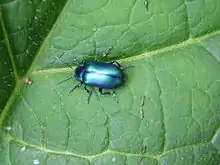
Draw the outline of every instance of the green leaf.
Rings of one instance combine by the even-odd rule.
[[[8,41],[7,36],[4,36],[5,27],[4,26],[1,17],[1,12],[0,15],[0,26],[1,24],[0,31],[0,53],[1,57],[0,62],[0,99],[0,114],[1,112],[10,96],[13,89],[15,85],[15,81],[12,67],[11,58],[12,58],[11,53],[9,49],[7,49],[8,43],[9,45]]]
[[[147,10],[143,0],[84,1],[80,0],[64,1],[52,1],[48,0],[38,1],[17,1],[1,0],[0,5],[0,51],[1,55],[0,66],[0,108],[2,112],[0,118],[0,163],[6,165],[46,164],[51,165],[109,165],[114,164],[138,165],[142,164],[155,165],[164,165],[168,164],[177,165],[219,165],[220,159],[220,50],[220,5],[219,0],[185,0],[159,0],[149,1]],[[96,54],[104,51],[110,47],[114,46],[108,60],[116,59],[123,65],[135,65],[135,67],[126,71],[126,83],[120,88],[116,90],[119,100],[118,105],[111,96],[102,96],[94,88],[90,104],[86,104],[88,95],[84,89],[80,88],[69,94],[69,90],[78,82],[74,80],[57,85],[61,81],[71,76],[74,72],[55,58],[57,56],[69,63],[74,59],[83,60],[81,59],[92,60]],[[32,84],[25,84],[23,79],[27,76],[31,78]]]

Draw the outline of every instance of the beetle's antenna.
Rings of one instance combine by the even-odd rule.
[[[55,56],[56,59],[60,61],[64,64],[68,66],[69,68],[73,69],[73,67],[69,64],[59,58],[60,57]]]
[[[73,78],[71,77],[70,77],[66,79],[61,81],[57,84],[55,85],[59,85]]]

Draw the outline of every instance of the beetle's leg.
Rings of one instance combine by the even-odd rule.
[[[111,61],[110,64],[114,64],[115,63],[120,69],[122,67],[121,64],[120,64],[116,61]]]
[[[136,66],[125,66],[121,67],[122,70],[124,70],[135,67]]]
[[[102,55],[103,57],[107,57],[110,53],[112,51],[113,47],[109,47],[107,51],[105,51]]]
[[[125,70],[133,67],[135,66],[123,66],[116,61],[112,61],[109,63],[114,64],[114,63],[123,70]]]
[[[69,93],[73,92],[76,88],[80,87],[83,83],[82,82],[79,84],[74,86],[69,92]]]
[[[103,95],[112,95],[114,98],[116,102],[117,104],[118,102],[118,98],[114,91],[108,92],[103,92],[101,87],[100,89],[99,87],[99,92]]]
[[[84,88],[87,92],[89,94],[88,97],[87,103],[89,104],[90,103],[90,99],[92,94],[92,91],[88,90],[85,84]]]
[[[108,50],[100,54],[101,53],[96,53],[98,54],[96,58],[95,59],[96,62],[99,58],[106,57],[109,55],[113,48],[114,47],[109,47]]]

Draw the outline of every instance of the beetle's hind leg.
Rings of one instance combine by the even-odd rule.
[[[112,95],[116,102],[117,104],[118,102],[118,98],[114,91],[110,92],[103,92],[103,89],[101,88],[99,88],[99,92],[103,95]]]
[[[87,103],[89,104],[90,103],[90,99],[92,94],[92,91],[88,90],[85,84],[84,88],[89,95],[88,94],[88,98]]]
[[[112,61],[109,63],[114,64],[114,62],[117,66],[123,70],[130,69],[128,68],[133,68],[135,66],[123,66],[116,61]]]

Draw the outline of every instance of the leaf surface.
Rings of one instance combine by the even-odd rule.
[[[41,1],[1,1],[0,19],[1,23],[0,44],[1,59],[0,64],[0,75],[2,79],[0,89],[0,107],[2,111],[0,118],[0,162],[5,165],[45,164],[50,165],[112,165],[133,165],[137,164],[162,165],[170,164],[183,165],[187,164],[192,165],[219,165],[220,159],[220,62],[220,21],[220,2],[216,0],[197,0],[191,1],[177,0],[173,1],[159,0],[149,1],[146,9],[142,0],[84,1],[86,0],[60,1],[45,0]],[[111,96],[101,96],[96,89],[88,88],[93,91],[90,104],[86,104],[88,95],[84,89],[80,88],[71,93],[68,91],[79,82],[73,80],[57,85],[61,81],[73,75],[73,71],[54,57],[58,56],[70,64],[74,59],[81,60],[91,60],[98,54],[107,50],[112,45],[113,49],[107,60],[117,59],[122,65],[134,65],[135,67],[125,71],[126,77],[126,83],[120,88],[115,90],[119,99],[118,105]],[[23,75],[31,77],[32,84],[24,84]]]

